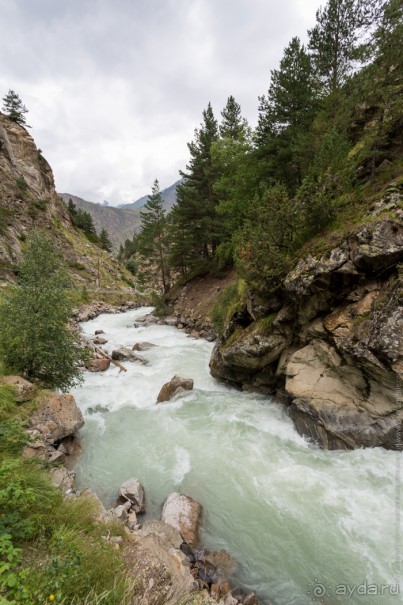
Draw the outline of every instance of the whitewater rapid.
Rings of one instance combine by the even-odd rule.
[[[401,602],[401,595],[396,597],[397,559],[400,555],[399,516],[401,512],[398,484],[399,454],[378,448],[352,451],[322,451],[299,436],[282,406],[258,395],[240,392],[216,381],[209,375],[208,364],[213,344],[186,336],[184,332],[168,326],[133,327],[135,320],[152,309],[144,308],[117,315],[103,315],[81,325],[82,332],[92,336],[97,329],[104,329],[107,351],[145,341],[156,345],[141,355],[150,361],[149,366],[126,362],[127,373],[121,373],[114,365],[105,373],[85,373],[85,383],[72,391],[84,415],[85,425],[81,432],[84,451],[75,468],[79,487],[92,487],[108,507],[113,502],[120,484],[133,475],[143,483],[147,497],[147,518],[158,518],[163,500],[171,491],[180,491],[193,497],[204,506],[204,515],[201,536],[202,544],[210,549],[226,549],[240,563],[234,581],[276,605],[306,605],[314,601],[329,604],[362,604],[391,605]],[[172,402],[155,405],[159,389],[176,374],[194,380],[194,390]]]

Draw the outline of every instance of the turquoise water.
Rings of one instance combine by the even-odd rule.
[[[150,361],[149,367],[127,362],[124,375],[115,366],[100,374],[85,373],[85,384],[72,391],[87,422],[81,432],[85,452],[76,466],[79,486],[93,488],[108,506],[114,501],[120,483],[132,475],[138,477],[145,487],[147,498],[147,517],[157,517],[166,496],[173,491],[185,492],[203,504],[204,514],[201,536],[203,545],[211,549],[226,548],[240,564],[234,582],[256,591],[261,598],[277,605],[304,605],[315,601],[330,604],[363,604],[390,605],[401,602],[401,597],[394,594],[399,503],[396,498],[397,454],[377,448],[347,452],[331,452],[320,450],[298,435],[282,407],[260,396],[240,392],[215,381],[207,369],[213,344],[187,337],[185,333],[168,326],[133,327],[134,320],[148,310],[142,309],[118,315],[103,315],[81,326],[87,335],[102,327],[109,342],[104,348],[110,351],[117,346],[132,346],[135,342],[148,341],[157,346],[141,354]],[[176,401],[155,405],[159,390],[174,374],[195,379],[195,390]]]

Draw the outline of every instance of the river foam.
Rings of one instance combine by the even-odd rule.
[[[378,586],[395,583],[397,511],[395,478],[397,454],[377,448],[347,452],[322,451],[297,434],[283,407],[257,395],[240,392],[214,380],[207,371],[212,343],[192,339],[172,327],[155,325],[145,328],[133,328],[134,320],[151,309],[140,309],[117,315],[103,315],[82,325],[83,332],[92,336],[96,329],[104,329],[108,350],[146,340],[157,345],[141,354],[150,361],[149,367],[127,362],[124,375],[115,366],[101,374],[86,373],[84,385],[72,391],[87,421],[82,432],[84,453],[77,465],[79,485],[92,487],[109,506],[121,482],[131,476],[139,477],[147,491],[147,518],[158,516],[165,497],[172,491],[182,491],[202,503],[204,510],[202,537],[204,544],[211,549],[226,548],[241,563],[235,579],[277,605],[301,605],[312,603],[315,587],[325,586],[324,603],[394,605],[400,598],[390,594],[342,596],[343,587],[359,586],[365,581]],[[195,390],[180,399],[159,405],[155,403],[160,387],[175,374],[195,379]]]

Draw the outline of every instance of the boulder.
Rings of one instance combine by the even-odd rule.
[[[104,330],[100,329],[96,329],[98,330],[95,330],[94,334],[95,332],[95,336],[96,335],[104,334],[105,333]]]
[[[143,486],[137,478],[131,478],[122,483],[119,489],[118,496],[118,503],[123,504],[128,501],[131,502],[131,506],[136,513],[145,513],[145,494]]]
[[[177,493],[171,493],[166,499],[164,503],[161,515],[161,520],[166,523],[177,529],[183,538],[191,547],[195,547],[198,543],[199,539],[199,528],[202,512],[202,506],[192,498],[183,494]]]
[[[38,409],[30,416],[30,425],[36,429],[46,442],[52,444],[60,441],[66,437],[73,435],[83,426],[84,422],[83,416],[72,395],[51,393],[40,403]]]
[[[138,522],[136,513],[134,510],[130,512],[129,513],[127,520],[127,525],[130,530],[135,530],[138,525]]]
[[[4,384],[9,385],[12,389],[14,393],[16,401],[20,403],[32,400],[34,398],[36,391],[36,387],[30,382],[19,376],[6,376],[1,379],[1,383]]]
[[[144,365],[148,365],[148,361],[142,357],[137,355],[127,348],[123,347],[112,351],[111,356],[113,360],[120,361],[129,361],[138,362]]]
[[[115,517],[121,521],[124,522],[128,521],[130,506],[131,508],[131,501],[127,501],[123,504],[121,504],[112,509],[112,512]]]
[[[86,369],[90,371],[91,372],[102,372],[108,370],[110,366],[110,360],[105,357],[100,357],[102,358],[94,358],[90,360],[86,366]]]
[[[165,324],[171,326],[176,326],[178,322],[177,318],[173,316],[169,316],[165,318],[164,321]]]
[[[156,520],[150,520],[143,524],[142,528],[138,533],[139,537],[143,538],[150,534],[155,534],[162,540],[168,549],[180,549],[183,542],[183,539],[179,531],[170,525],[162,521]]]
[[[50,475],[52,484],[60,490],[63,494],[67,494],[73,492],[75,488],[75,484],[76,476],[75,472],[67,469],[63,467],[55,467],[50,470]]]
[[[193,389],[194,383],[193,379],[188,379],[182,378],[178,376],[174,376],[171,380],[163,385],[160,391],[157,399],[157,403],[165,402],[170,400],[179,394]]]
[[[103,345],[107,343],[109,341],[105,338],[101,337],[97,337],[92,340],[92,342],[96,345]]]

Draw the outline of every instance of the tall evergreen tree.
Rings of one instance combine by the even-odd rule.
[[[225,107],[221,113],[222,119],[219,129],[220,138],[230,138],[234,140],[242,140],[247,131],[248,127],[246,119],[242,117],[240,105],[236,101],[232,94],[228,99]]]
[[[185,227],[189,233],[187,239],[187,251],[182,251],[186,258],[195,260],[213,256],[222,236],[222,222],[216,212],[218,201],[217,196],[214,191],[214,186],[217,176],[217,170],[212,158],[212,145],[218,138],[218,126],[210,102],[207,109],[203,111],[203,121],[200,128],[195,130],[194,140],[188,144],[190,155],[190,161],[186,168],[187,172],[179,172],[185,181],[177,186],[177,202],[175,210],[175,223],[179,234],[183,232]]]
[[[382,4],[381,0],[328,0],[327,5],[316,12],[316,26],[308,31],[309,37],[309,48],[312,54],[316,72],[322,83],[324,93],[334,93],[339,90],[353,70],[355,62],[358,57],[358,49],[363,36],[368,30],[378,16]]]
[[[255,140],[262,169],[262,178],[268,183],[279,180],[287,183],[292,192],[299,183],[309,154],[308,133],[318,107],[319,99],[318,83],[314,75],[310,57],[298,38],[294,37],[284,51],[279,68],[271,71],[271,81],[267,96],[260,97],[259,114],[258,124],[255,133]]]
[[[167,292],[169,287],[168,280],[168,270],[167,265],[165,240],[166,228],[165,210],[163,207],[163,203],[158,180],[154,180],[151,196],[150,194],[143,210],[140,211],[141,221],[141,231],[138,239],[140,250],[147,263],[150,267],[156,265],[161,278],[164,292]]]
[[[8,117],[13,121],[19,124],[24,126],[29,127],[26,123],[25,113],[28,113],[28,109],[26,107],[22,102],[18,94],[14,90],[10,89],[3,99],[3,110]]]
[[[99,242],[102,248],[107,251],[110,252],[112,251],[112,244],[108,233],[106,229],[104,228],[103,227],[99,236]]]

